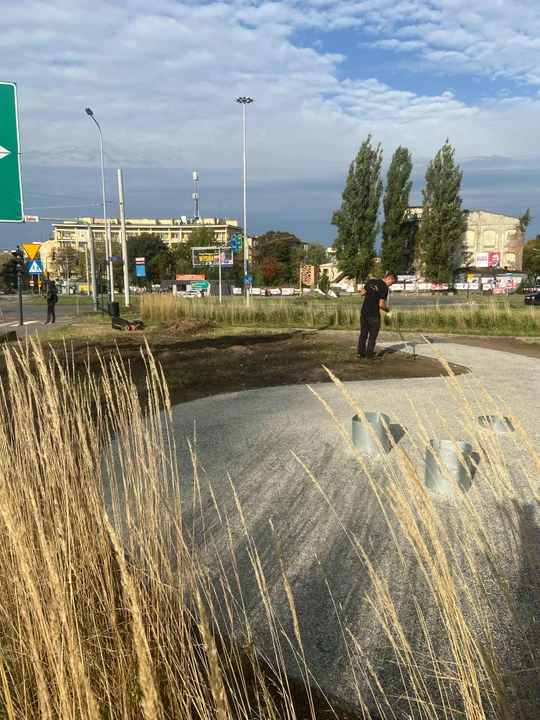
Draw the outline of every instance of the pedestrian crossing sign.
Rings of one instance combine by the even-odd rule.
[[[28,262],[28,270],[29,274],[42,274],[43,271],[42,262],[41,260],[32,260]]]

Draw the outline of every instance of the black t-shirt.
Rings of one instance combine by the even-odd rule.
[[[365,285],[366,295],[365,293],[361,314],[366,317],[380,317],[379,300],[387,300],[389,289],[385,282],[379,279],[369,279]]]

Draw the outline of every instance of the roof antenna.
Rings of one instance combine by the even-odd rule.
[[[193,179],[195,191],[192,196],[194,203],[195,212],[194,219],[195,221],[199,220],[199,199],[198,186],[199,176],[198,172],[194,171],[193,174]]]

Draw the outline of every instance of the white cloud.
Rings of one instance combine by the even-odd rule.
[[[429,95],[417,89],[397,90],[371,76],[343,78],[343,55],[325,53],[319,44],[308,48],[296,44],[295,31],[306,29],[324,30],[350,27],[381,28],[378,46],[422,54],[424,61],[440,67],[487,72],[501,47],[509,58],[527,46],[530,57],[529,78],[533,78],[536,16],[533,6],[521,0],[514,11],[502,0],[495,6],[487,0],[435,0],[428,6],[424,0],[334,0],[244,1],[193,3],[160,0],[150,3],[139,0],[47,0],[27,0],[3,8],[3,22],[13,30],[0,36],[0,77],[18,81],[24,161],[33,164],[85,166],[99,162],[97,131],[83,109],[90,105],[103,127],[107,160],[109,166],[228,170],[241,164],[241,113],[233,98],[246,92],[257,99],[249,109],[249,160],[252,179],[333,177],[344,170],[367,133],[383,143],[387,157],[398,144],[406,144],[416,157],[430,157],[449,135],[460,156],[540,154],[540,142],[535,129],[540,119],[540,99],[514,98],[510,104],[491,99],[472,107],[450,92]],[[511,67],[500,59],[495,72],[518,73],[519,60]],[[530,20],[526,36],[519,28]]]

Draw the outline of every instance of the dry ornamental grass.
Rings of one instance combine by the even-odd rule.
[[[8,374],[0,399],[0,446],[3,460],[0,476],[0,716],[5,718],[120,719],[188,718],[258,719],[319,717],[312,692],[307,689],[307,710],[297,716],[285,659],[292,651],[305,684],[316,683],[307,664],[295,602],[295,590],[274,533],[275,553],[294,628],[288,635],[272,606],[270,589],[239,500],[237,506],[271,641],[262,658],[242,596],[243,580],[232,552],[221,568],[208,568],[192,526],[186,527],[181,484],[191,474],[196,495],[201,492],[195,443],[192,448],[192,468],[178,468],[170,405],[162,373],[146,351],[149,410],[144,414],[127,367],[117,357],[103,366],[101,378],[76,374],[64,357],[46,360],[39,345],[30,343],[5,350]],[[540,459],[516,419],[516,450],[522,456],[522,478],[511,478],[495,434],[478,447],[481,462],[489,464],[492,495],[508,545],[502,548],[466,494],[455,502],[456,519],[451,524],[424,486],[407,454],[398,445],[384,465],[385,483],[375,482],[362,456],[355,453],[364,478],[376,498],[409,591],[413,617],[404,615],[392,594],[390,580],[376,564],[370,548],[362,546],[349,527],[341,526],[357,557],[358,571],[370,579],[365,599],[377,631],[391,649],[390,664],[399,670],[397,687],[384,685],[385,668],[364,653],[362,635],[352,632],[345,618],[340,619],[350,674],[358,673],[357,717],[485,720],[489,718],[534,719],[540,715],[537,611],[540,597],[540,566],[535,527]],[[474,402],[464,400],[459,383],[450,379],[457,401],[464,403],[463,433],[489,401],[478,387]],[[527,584],[519,596],[503,568],[501,554],[509,555],[526,570]],[[430,436],[419,417],[417,439],[420,452]],[[244,638],[244,646],[220,641],[218,627],[224,635]],[[426,591],[431,599],[429,622],[420,599]],[[317,478],[310,476],[323,504],[329,502]],[[340,387],[356,412],[363,412],[344,387]],[[409,629],[411,622],[421,631],[412,643]],[[225,529],[228,522],[216,505],[215,512]],[[430,635],[434,620],[439,629],[437,638]],[[335,416],[347,442],[350,435]]]

